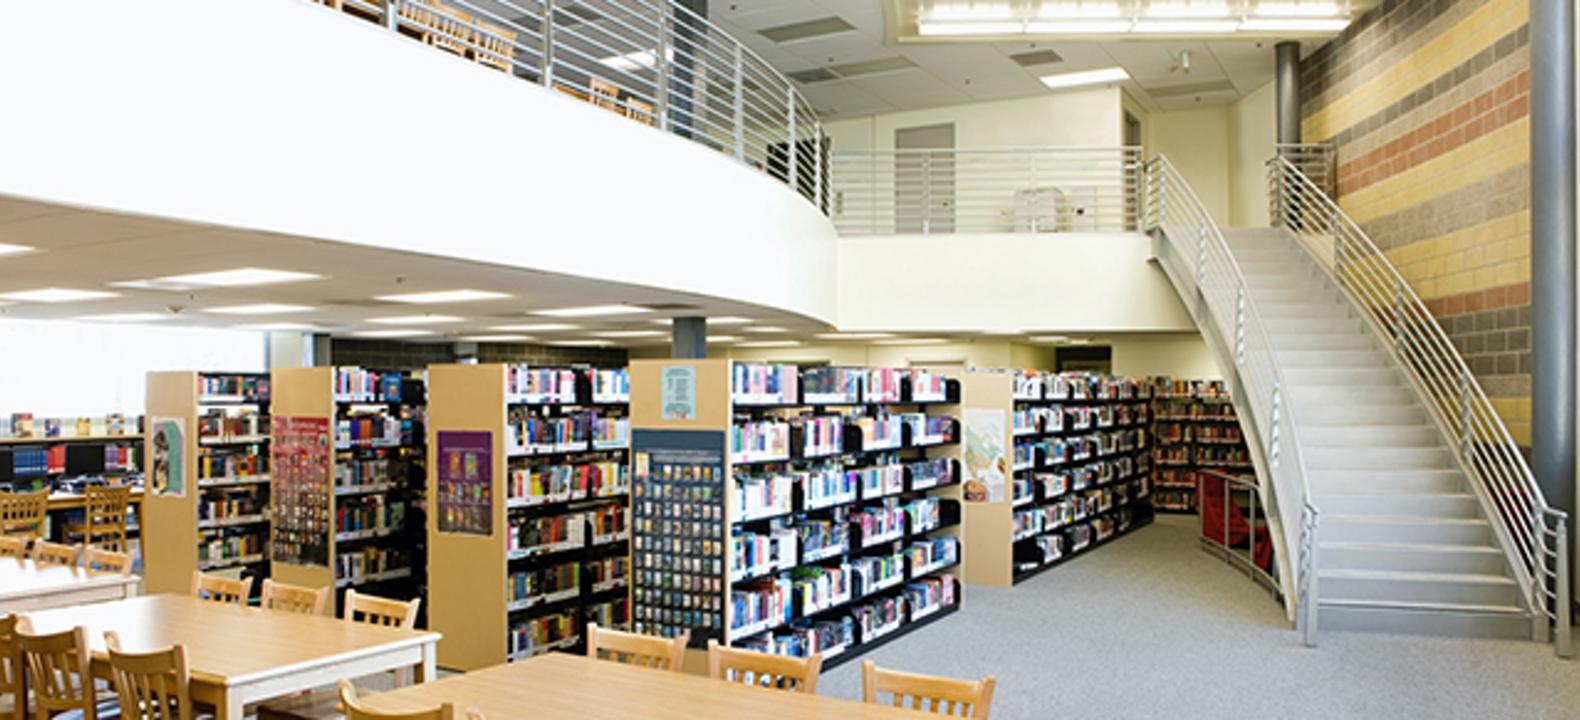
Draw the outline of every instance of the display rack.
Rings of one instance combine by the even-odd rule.
[[[1157,378],[1153,380],[1155,450],[1154,506],[1160,511],[1190,513],[1197,512],[1199,469],[1212,468],[1231,472],[1251,469],[1252,465],[1229,391],[1222,381]]]
[[[629,627],[629,384],[625,371],[530,367],[523,365],[432,365],[430,369],[428,515],[431,628],[442,633],[438,660],[446,667],[468,670],[579,645],[588,619],[608,627]]]
[[[955,611],[959,606],[960,510],[958,427],[951,411],[958,407],[958,384],[941,376],[910,370],[739,364],[724,360],[667,360],[633,362],[633,627],[639,633],[671,637],[686,631],[695,650],[711,639],[733,646],[791,655],[821,654],[827,668]]]
[[[966,582],[1004,587],[1020,582],[1152,520],[1148,384],[1104,375],[972,370],[962,376],[965,475],[968,485],[966,509]]]
[[[189,590],[192,570],[238,574],[249,569],[260,574],[267,571],[271,499],[270,422],[271,386],[268,374],[174,371],[149,373],[146,378],[145,452],[148,469],[141,517],[145,591],[149,593],[184,593]]]

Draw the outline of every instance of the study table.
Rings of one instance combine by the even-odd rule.
[[[57,632],[84,624],[92,646],[94,674],[109,677],[103,631],[115,629],[127,651],[144,651],[185,643],[192,677],[191,690],[194,700],[215,706],[218,720],[242,720],[244,705],[334,683],[337,679],[363,676],[404,667],[416,667],[418,683],[434,677],[435,647],[440,634],[347,622],[326,616],[303,615],[203,601],[186,595],[153,595],[112,602],[29,613],[35,632]]]
[[[112,573],[90,573],[79,567],[51,566],[38,566],[30,559],[0,558],[0,615],[16,612],[30,612],[127,598],[135,595],[139,577]]]
[[[840,698],[757,688],[696,675],[644,668],[561,653],[549,653],[529,659],[477,670],[362,698],[366,706],[382,712],[407,712],[433,707],[447,701],[455,704],[458,718],[471,709],[479,710],[490,720],[509,720],[513,718],[686,720],[766,718],[787,719],[912,720],[938,716],[887,706],[861,703]]]

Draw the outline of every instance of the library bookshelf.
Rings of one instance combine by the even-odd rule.
[[[1153,380],[1155,451],[1154,506],[1159,511],[1197,513],[1199,472],[1203,469],[1215,469],[1233,474],[1244,473],[1253,469],[1230,394],[1222,381],[1188,380],[1158,378]]]
[[[429,628],[442,633],[438,659],[444,667],[471,670],[549,651],[579,647],[587,620],[615,628],[629,627],[629,383],[624,369],[535,368],[524,365],[481,364],[429,366],[428,449]]]
[[[78,478],[97,478],[116,483],[140,472],[144,440],[140,418],[117,414],[75,418],[36,418],[30,413],[15,413],[8,417],[0,417],[0,484],[17,491],[51,488]]]
[[[272,477],[274,503],[270,541],[273,577],[281,582],[315,588],[334,587],[337,601],[326,608],[333,615],[346,587],[395,600],[419,597],[425,562],[418,533],[408,526],[408,509],[421,502],[422,478],[414,491],[409,468],[420,447],[421,426],[412,424],[413,408],[421,412],[422,382],[398,374],[354,367],[277,368],[272,375],[273,412]]]
[[[192,570],[238,574],[246,569],[261,570],[266,566],[271,506],[270,422],[271,382],[268,374],[183,371],[151,372],[146,377],[145,457],[148,465],[141,519],[145,590],[149,593],[187,593],[190,588]]]
[[[960,606],[960,587],[956,577],[961,556],[958,426],[951,412],[958,407],[958,386],[947,378],[913,370],[742,364],[720,359],[636,361],[632,364],[633,541],[633,628],[640,633],[670,637],[689,631],[694,663],[709,638],[732,646],[790,655],[822,654],[827,668],[950,614]]]
[[[967,484],[966,521],[966,582],[1006,587],[1044,571],[1152,520],[1148,407],[1151,385],[1130,379],[1096,375],[970,369],[962,375],[963,465]]]

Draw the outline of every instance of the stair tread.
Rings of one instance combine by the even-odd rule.
[[[1318,598],[1319,606],[1355,608],[1370,608],[1390,610],[1404,610],[1461,613],[1472,614],[1516,615],[1525,618],[1529,614],[1519,606],[1451,603],[1430,603],[1333,598]]]
[[[1323,498],[1376,498],[1397,499],[1405,497],[1415,497],[1423,499],[1473,499],[1474,495],[1467,492],[1451,492],[1387,491],[1360,490],[1356,491],[1318,492],[1313,492],[1312,495],[1319,509]]]
[[[1482,573],[1453,573],[1390,569],[1331,568],[1318,570],[1318,579],[1381,580],[1419,582],[1470,582],[1486,584],[1515,585],[1515,580],[1502,575]]]
[[[1433,516],[1366,515],[1340,514],[1323,514],[1321,518],[1322,523],[1331,521],[1346,522],[1384,523],[1404,523],[1427,524],[1433,523],[1450,524],[1465,524],[1486,525],[1487,521],[1482,518],[1448,518]]]
[[[1497,555],[1502,555],[1501,551],[1489,545],[1454,545],[1431,543],[1417,543],[1358,541],[1318,541],[1318,550],[1360,550],[1378,552],[1440,552],[1463,553],[1470,552]]]

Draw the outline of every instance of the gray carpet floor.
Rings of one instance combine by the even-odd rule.
[[[998,682],[991,714],[995,720],[1039,720],[1047,718],[1580,718],[1580,663],[1555,659],[1551,646],[1516,640],[1467,640],[1396,635],[1326,632],[1316,648],[1305,648],[1270,594],[1243,574],[1199,549],[1193,516],[1168,516],[1010,589],[966,586],[962,611],[865,655],[883,667],[957,677],[997,676]],[[819,693],[860,700],[860,662],[853,661],[824,674]]]

